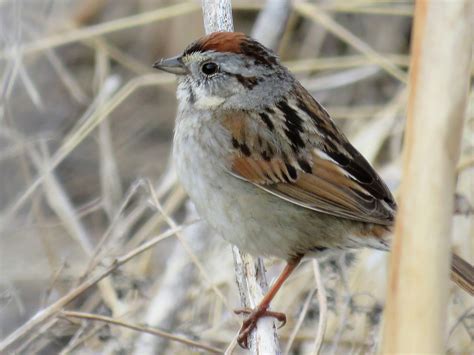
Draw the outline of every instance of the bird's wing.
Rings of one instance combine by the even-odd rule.
[[[248,112],[229,114],[222,124],[231,132],[233,149],[229,158],[231,165],[229,169],[234,176],[249,182],[270,193],[299,206],[327,214],[354,220],[385,225],[392,225],[396,206],[392,195],[387,187],[363,156],[350,144],[346,138],[336,127],[326,112],[301,85],[297,84],[289,99],[281,100],[275,107],[263,109],[262,112],[250,114]]]

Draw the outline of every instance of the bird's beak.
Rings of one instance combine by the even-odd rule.
[[[188,73],[188,71],[186,67],[183,63],[180,56],[170,58],[166,59],[162,59],[158,61],[153,64],[153,68],[154,68],[178,75],[184,75]]]

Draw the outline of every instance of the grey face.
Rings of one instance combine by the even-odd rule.
[[[193,53],[174,58],[155,64],[156,68],[171,72],[179,76],[178,97],[180,101],[185,100],[195,108],[204,110],[215,109],[233,110],[248,109],[259,109],[270,105],[288,93],[294,80],[289,72],[275,60],[274,63],[259,63],[258,59],[241,54],[232,53],[210,52],[199,52]]]

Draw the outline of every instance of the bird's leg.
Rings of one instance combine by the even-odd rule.
[[[302,255],[289,260],[283,271],[255,309],[244,308],[235,310],[235,314],[248,314],[248,317],[244,321],[240,330],[239,335],[237,340],[240,346],[244,348],[248,348],[248,337],[252,331],[256,326],[258,319],[262,317],[274,317],[282,323],[280,327],[284,326],[286,322],[286,315],[283,313],[268,311],[271,302],[283,284],[298,265],[302,258]]]

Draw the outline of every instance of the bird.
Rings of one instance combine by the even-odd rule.
[[[389,251],[397,208],[396,202],[390,190],[366,159],[351,144],[324,109],[281,62],[275,53],[247,35],[239,32],[215,32],[198,39],[189,45],[178,56],[158,61],[152,67],[177,75],[178,108],[173,143],[173,155],[178,176],[199,214],[218,234],[241,250],[257,256],[270,256],[286,260],[286,267],[254,310],[244,309],[236,312],[248,314],[239,332],[238,341],[243,348],[248,347],[248,337],[260,317],[271,316],[285,323],[286,315],[268,310],[272,299],[303,258],[317,258],[327,254],[363,248]],[[473,295],[473,266],[455,254],[452,260],[452,279]]]

